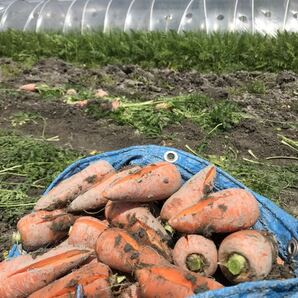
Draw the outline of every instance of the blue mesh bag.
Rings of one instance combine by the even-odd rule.
[[[259,203],[261,216],[254,227],[255,229],[266,230],[274,234],[278,242],[280,255],[286,260],[291,260],[294,266],[296,278],[281,280],[272,280],[252,282],[248,282],[213,291],[209,291],[204,293],[192,296],[195,298],[206,298],[225,297],[234,298],[247,297],[251,298],[264,297],[276,298],[285,297],[298,297],[298,230],[298,221],[267,198],[256,193],[219,168],[217,168],[217,175],[215,183],[215,192],[227,188],[242,188],[247,190],[254,194]],[[79,160],[68,167],[60,174],[56,178],[47,188],[46,193],[63,180],[82,170],[91,163],[98,160],[105,160],[112,164],[115,169],[119,169],[125,166],[132,165],[140,165],[144,166],[156,162],[165,160],[174,163],[179,169],[183,179],[185,181],[202,169],[209,165],[209,162],[186,152],[172,148],[152,145],[146,145],[144,146],[136,146],[96,155]],[[19,254],[18,250],[14,246],[15,256]],[[81,297],[78,293],[76,297]]]

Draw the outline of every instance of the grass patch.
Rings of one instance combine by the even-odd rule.
[[[26,210],[31,209],[38,196],[55,177],[68,165],[81,156],[78,153],[70,150],[58,149],[47,142],[33,139],[33,138],[19,136],[12,133],[8,133],[0,130],[0,158],[1,162],[0,169],[0,209],[5,210],[2,214],[2,221],[4,216],[7,221],[13,221],[19,216],[23,214]]]
[[[259,80],[251,82],[246,86],[246,88],[249,93],[263,95],[261,94],[265,94],[267,90],[265,83],[262,81],[257,81]]]
[[[235,155],[227,154],[222,156],[206,155],[204,157],[224,170],[232,176],[240,181],[245,185],[260,194],[271,199],[279,205],[282,200],[283,191],[291,188],[297,187],[298,183],[298,178],[297,174],[298,170],[298,165],[294,163],[290,165],[275,165],[269,162],[262,162],[252,163],[235,157]]]
[[[145,68],[156,67],[167,67],[180,70],[195,69],[201,72],[226,72],[240,70],[247,70],[274,71],[287,70],[298,71],[298,34],[285,32],[279,33],[276,37],[264,36],[257,34],[253,35],[248,33],[217,33],[211,34],[190,32],[183,34],[178,34],[174,32],[132,32],[128,33],[116,32],[106,34],[98,32],[83,35],[77,34],[38,33],[28,32],[6,31],[0,33],[0,57],[10,57],[18,61],[37,61],[42,58],[57,57],[69,62],[84,64],[91,66],[113,64],[138,64]]]
[[[239,122],[242,116],[238,107],[233,103],[226,101],[216,101],[203,95],[196,94],[194,95],[183,96],[168,98],[161,98],[154,100],[143,102],[132,102],[125,99],[121,101],[120,108],[115,111],[104,112],[98,108],[97,104],[91,104],[87,109],[87,113],[97,119],[104,117],[110,117],[120,124],[125,125],[129,125],[133,127],[138,131],[148,136],[159,136],[164,128],[172,124],[180,124],[185,120],[189,120],[195,123],[203,129],[209,130],[217,127],[222,130],[229,129]]]

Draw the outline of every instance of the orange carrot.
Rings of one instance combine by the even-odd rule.
[[[110,221],[112,225],[124,228],[130,232],[137,239],[140,244],[152,246],[155,249],[161,254],[168,260],[171,261],[172,260],[171,251],[166,243],[170,238],[164,228],[160,223],[151,213],[149,209],[139,203],[129,202],[117,202],[109,201],[105,208],[105,214],[106,218]]]
[[[21,235],[22,242],[26,250],[32,250],[36,249],[45,245],[52,244],[61,239],[67,236],[70,227],[74,221],[74,217],[62,210],[56,210],[51,212],[47,211],[40,211],[33,213],[27,215],[20,219],[17,225],[17,227]]]
[[[207,198],[192,206],[180,212],[169,220],[170,225],[179,232],[204,234],[208,236],[214,232],[218,233],[225,232],[233,232],[239,230],[248,228],[255,224],[259,216],[259,209],[258,204],[254,196],[249,192],[243,189],[226,189],[212,194]]]
[[[114,201],[122,201],[145,202],[160,200],[164,200],[176,192],[181,185],[182,181],[180,173],[176,166],[170,163],[164,162],[159,162],[159,163],[148,165],[138,172],[119,179],[111,183],[104,193],[104,196],[108,199]]]
[[[122,298],[141,298],[141,291],[138,283],[134,283],[122,291],[119,297]]]
[[[102,232],[108,228],[107,224],[106,224],[99,220],[93,217],[85,216],[86,217],[81,217],[75,221],[74,225],[73,225],[69,234],[68,244],[76,246],[80,246],[95,249],[95,246],[97,239]]]
[[[32,92],[36,92],[37,90],[37,85],[34,83],[28,83],[30,84],[26,84],[19,87],[19,90],[23,91]]]
[[[270,272],[272,268],[272,264],[275,262],[277,255],[276,247],[271,237],[265,231],[246,230],[242,230],[229,235],[221,243],[218,254],[220,267],[226,278],[235,283],[264,279]]]
[[[114,169],[107,161],[101,160],[93,163],[81,171],[64,180],[46,194],[41,197],[36,204],[34,210],[52,210],[63,207],[73,200],[79,195],[85,192],[92,187],[97,184],[101,182],[108,175],[112,175],[115,171]]]
[[[57,297],[62,298],[75,297],[76,287],[79,284],[83,286],[84,293],[84,297],[97,297],[108,298],[112,297],[111,289],[109,281],[109,277],[111,273],[109,267],[104,264],[98,262],[95,260],[73,272],[57,280],[45,287],[33,293],[29,298],[52,298]]]
[[[31,260],[27,259],[24,263],[14,263],[15,267],[2,279],[0,281],[0,297],[2,298],[25,297],[50,283],[61,276],[67,273],[74,268],[85,262],[93,253],[91,250],[85,249],[80,249],[69,246],[57,249],[54,249],[43,255],[37,257]]]
[[[215,244],[210,240],[199,235],[189,235],[182,237],[177,241],[175,246],[173,250],[173,255],[174,263],[178,266],[186,270],[196,272],[202,275],[210,276],[214,274],[217,268],[217,250]]]
[[[134,239],[124,230],[116,228],[111,228],[104,231],[99,237],[96,244],[96,249],[97,255],[99,260],[107,265],[113,269],[119,270],[125,272],[131,272],[140,264],[168,264],[168,262],[151,247],[142,246]]]
[[[105,206],[108,200],[104,196],[103,194],[106,188],[113,182],[119,179],[128,176],[141,168],[138,166],[119,172],[107,177],[103,181],[86,192],[82,194],[72,201],[67,210],[71,212],[81,211],[86,210],[90,210],[98,208]]]
[[[183,210],[196,204],[210,192],[214,186],[214,182],[216,173],[216,169],[214,165],[210,165],[199,172],[190,179],[175,193],[165,202],[161,210],[160,217],[165,220],[168,220]]]
[[[170,266],[149,266],[143,268],[136,271],[136,278],[140,285],[141,291],[141,296],[145,298],[166,297],[184,298],[205,291],[218,289],[223,287],[221,284],[213,280],[174,266],[168,265]]]
[[[105,208],[105,216],[113,225],[125,228],[126,229],[130,227],[134,226],[137,221],[143,223],[147,226],[156,231],[162,238],[167,239],[169,238],[168,234],[162,225],[151,213],[149,209],[139,203],[129,202],[118,202],[108,201],[108,202]]]

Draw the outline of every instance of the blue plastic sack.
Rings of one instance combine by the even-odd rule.
[[[179,169],[184,180],[186,181],[193,175],[208,165],[209,162],[186,152],[172,148],[152,145],[136,146],[110,152],[100,154],[79,160],[68,167],[50,184],[45,193],[49,191],[61,181],[80,171],[96,160],[105,160],[112,164],[116,170],[128,165],[147,165],[155,162],[167,160],[174,163]],[[289,241],[298,239],[298,221],[268,199],[252,191],[235,179],[219,168],[217,168],[217,177],[215,183],[215,189],[216,191],[228,188],[243,188],[253,193],[259,202],[261,217],[253,228],[258,229],[264,229],[274,234],[278,242],[281,256],[285,259],[289,259],[288,248]],[[242,284],[200,294],[193,296],[197,298],[226,297],[232,298],[245,297],[298,297],[298,255],[290,258],[294,263],[296,278],[284,280],[263,281],[242,283]]]

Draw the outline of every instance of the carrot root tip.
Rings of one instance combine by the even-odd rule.
[[[227,266],[226,267],[232,275],[236,276],[240,274],[245,271],[246,271],[247,267],[247,262],[245,258],[241,255],[235,253],[229,257],[227,262],[225,266]]]
[[[205,263],[202,257],[198,254],[190,254],[186,259],[186,265],[189,270],[195,272],[202,272],[205,265]]]

